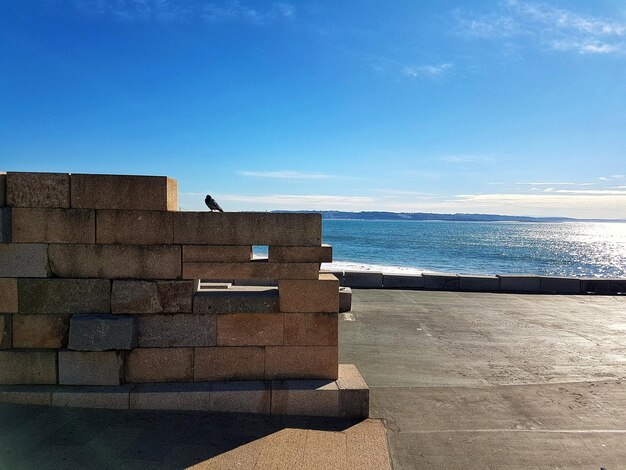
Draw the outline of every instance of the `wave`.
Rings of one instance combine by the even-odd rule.
[[[432,272],[432,271],[424,269],[408,267],[387,265],[371,264],[355,262],[341,261],[336,261],[331,263],[322,263],[321,268],[322,270],[335,271],[363,271],[382,272],[388,274],[419,274]]]

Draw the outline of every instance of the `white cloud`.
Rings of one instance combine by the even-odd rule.
[[[304,179],[327,179],[334,178],[337,176],[323,173],[308,173],[296,171],[284,170],[279,171],[240,171],[239,174],[243,176],[262,178],[291,179],[299,180]]]
[[[414,78],[429,78],[433,79],[439,77],[445,73],[453,69],[453,64],[449,63],[441,63],[443,64],[430,65],[408,66],[404,67],[402,70],[403,75]]]
[[[580,183],[568,182],[517,182],[514,184],[518,185],[539,186],[588,186],[595,185],[595,183],[589,182]]]

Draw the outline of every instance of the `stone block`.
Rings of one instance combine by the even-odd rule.
[[[580,294],[581,283],[579,279],[574,277],[540,277],[540,292],[554,294]]]
[[[194,351],[194,381],[213,381],[236,380],[262,380],[264,377],[264,367],[265,355],[263,347],[209,347],[207,348],[196,348]]]
[[[580,279],[581,289],[581,293],[586,294],[609,295],[611,291],[610,288],[610,279],[585,278]]]
[[[339,313],[343,313],[351,311],[352,297],[352,292],[351,288],[347,287],[339,287]]]
[[[10,243],[12,240],[12,208],[0,207],[0,243]]]
[[[338,313],[284,313],[284,345],[289,346],[338,346]]]
[[[268,286],[277,287],[278,285],[278,280],[262,279],[237,279],[232,281],[232,285],[239,286],[265,286],[270,287]]]
[[[17,279],[5,278],[0,280],[0,313],[18,313],[18,300]]]
[[[169,245],[173,243],[173,221],[171,212],[161,211],[149,211],[145,210],[139,211],[117,210],[96,210],[97,223],[96,244],[156,245]]]
[[[193,281],[136,281],[114,280],[112,288],[111,307],[112,313],[135,313],[140,314],[163,313],[190,313],[192,309],[192,302],[194,289]]]
[[[71,174],[71,207],[76,208],[85,208],[131,210],[177,211],[178,205],[177,180],[161,176],[109,175],[81,174]]]
[[[286,246],[269,246],[268,255],[269,262],[292,263],[328,263],[332,262],[332,246],[323,243],[321,246],[307,246],[309,247],[297,246],[292,247]]]
[[[336,380],[338,372],[338,350],[337,346],[269,346],[265,348],[266,350],[265,375],[266,379],[323,379]]]
[[[193,380],[193,348],[136,348],[126,354],[126,382],[132,383],[159,382],[185,382]]]
[[[135,385],[125,384],[117,386],[59,386],[52,392],[51,405],[59,407],[87,408],[104,409],[129,409],[130,394]]]
[[[242,381],[240,382],[216,382],[212,384],[210,398],[210,408],[211,412],[224,412],[270,414],[271,391],[269,382],[257,381]]]
[[[26,385],[49,384],[57,384],[57,355],[56,351],[46,350],[28,350],[12,349],[0,351],[0,384],[22,384]]]
[[[611,279],[609,282],[609,288],[611,295],[622,295],[626,294],[626,280],[624,279]]]
[[[353,288],[369,288],[380,289],[383,285],[383,274],[380,272],[364,272],[344,271],[344,285]]]
[[[279,345],[283,344],[283,313],[231,313],[217,315],[217,346],[256,346]]]
[[[197,411],[210,411],[210,400],[212,385],[209,383],[165,383],[161,384],[148,384],[136,385],[130,396],[130,409],[153,410],[174,410]]]
[[[459,289],[460,282],[460,278],[457,274],[433,273],[423,273],[424,284],[424,288],[428,290],[442,290],[453,291]]]
[[[56,276],[66,278],[148,279],[178,279],[181,275],[181,250],[179,246],[156,245],[110,245],[78,244],[74,245],[52,244],[48,246],[51,271]]]
[[[43,348],[60,349],[67,345],[69,322],[69,315],[65,314],[47,315],[23,315],[19,314],[13,316],[13,347],[18,348]]]
[[[0,403],[7,403],[25,405],[34,405],[49,406],[51,403],[51,397],[53,392],[58,387],[55,385],[4,385],[0,387]]]
[[[18,284],[18,311],[22,314],[109,313],[111,300],[111,284],[110,280],[88,279],[19,279]]]
[[[333,270],[333,271],[322,269],[319,273],[326,274],[331,274],[337,278],[339,282],[340,286],[345,286],[345,278],[344,271]]]
[[[12,349],[12,314],[0,314],[0,350],[5,349]]]
[[[497,292],[500,288],[500,278],[496,276],[482,275],[459,275],[459,289],[464,291],[477,292]]]
[[[205,263],[183,262],[183,279],[190,279],[301,279],[317,279],[319,275],[319,264],[311,263],[300,263],[296,264],[284,263],[270,263],[265,260],[256,260],[246,263]]]
[[[416,289],[424,289],[424,278],[420,275],[412,275],[390,274],[383,274],[383,287],[386,289],[405,289],[409,290]]]
[[[139,346],[143,348],[152,347],[195,347],[216,346],[216,316],[212,314],[158,314],[156,315],[141,315],[137,317],[138,329],[139,334],[138,339]]]
[[[6,175],[6,205],[12,207],[66,208],[70,208],[70,178],[68,174],[49,173],[8,172]]]
[[[351,364],[339,364],[339,375],[336,383],[339,390],[339,416],[349,418],[360,418],[365,419],[369,417],[369,389],[355,365]]]
[[[279,280],[279,300],[281,312],[338,312],[339,308],[339,282],[332,274],[319,274],[318,280]]]
[[[58,352],[59,383],[62,385],[120,385],[123,380],[123,367],[124,363],[122,353],[118,351],[92,352],[63,350]]]
[[[48,260],[48,246],[44,244],[10,244],[0,243],[0,277],[25,278],[36,278],[47,277],[50,272]]]
[[[267,287],[250,287],[240,286],[222,290],[199,291],[194,294],[193,299],[193,312],[196,314],[203,314],[212,313],[216,314],[229,313],[267,313],[279,311],[279,297],[277,288]]]
[[[95,243],[96,222],[95,211],[83,209],[53,209],[31,208],[13,208],[12,213],[12,242],[17,243]]]
[[[336,383],[332,381],[320,380],[288,380],[278,381],[272,381],[272,390],[271,413],[275,415],[292,415],[315,416],[337,417],[339,414],[339,390]]]
[[[242,263],[252,261],[252,245],[242,246],[222,246],[200,245],[183,245],[183,262],[204,263]]]
[[[536,293],[540,291],[540,277],[532,275],[500,275],[500,290],[504,292]]]
[[[321,246],[321,229],[322,225],[321,214],[309,213],[285,213],[229,212],[225,213],[199,212],[179,212],[174,215],[174,244],[240,245],[275,245],[298,246]]]
[[[0,172],[0,207],[2,207],[6,205],[6,173],[2,172]]]
[[[135,319],[132,315],[93,314],[76,314],[71,317],[70,323],[68,348],[72,350],[85,351],[129,350],[137,346],[137,329]]]

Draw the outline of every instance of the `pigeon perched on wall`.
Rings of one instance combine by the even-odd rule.
[[[223,210],[217,202],[209,195],[207,195],[205,199],[205,203],[207,206],[211,211],[215,211],[224,212]]]

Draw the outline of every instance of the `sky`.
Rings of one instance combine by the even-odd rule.
[[[284,209],[468,213],[595,218],[626,218],[626,3],[621,0],[507,0],[287,1],[283,2],[176,0],[1,0],[0,5],[0,171],[42,171],[168,175],[178,179],[181,210],[204,210],[204,195],[210,192],[227,211]]]

